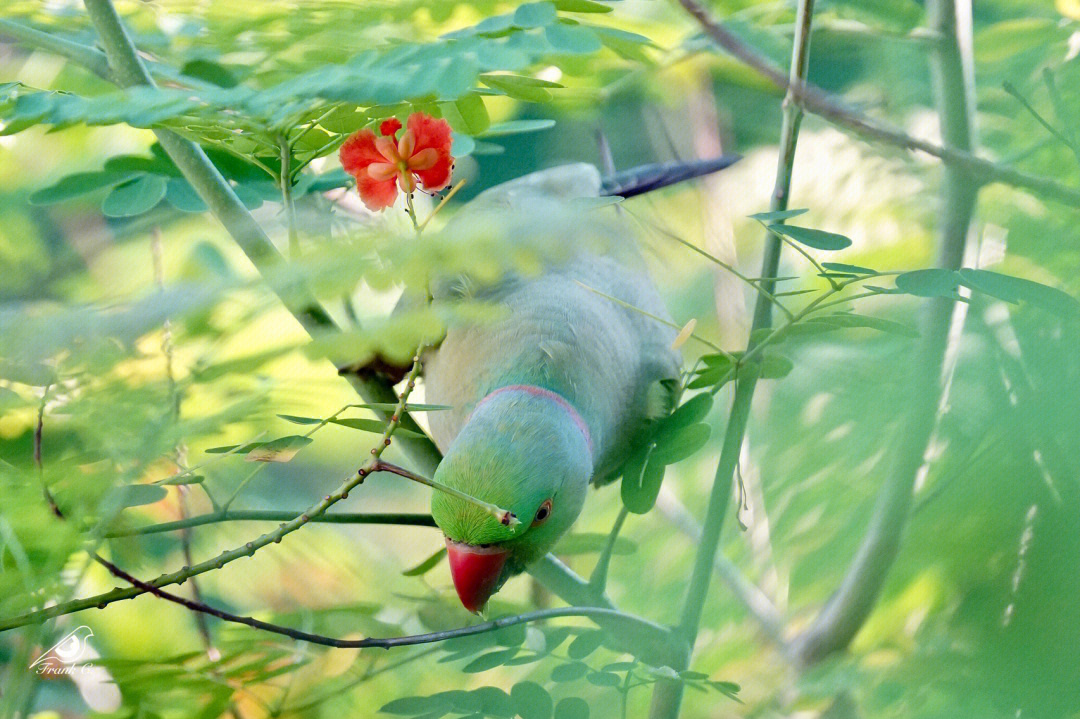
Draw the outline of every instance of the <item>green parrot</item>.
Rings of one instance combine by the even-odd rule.
[[[681,364],[680,354],[672,348],[676,330],[612,300],[612,298],[666,320],[667,312],[634,247],[633,233],[627,228],[617,247],[600,254],[578,249],[578,238],[566,236],[567,257],[534,276],[510,275],[474,294],[505,309],[497,320],[450,328],[442,344],[425,359],[426,399],[454,409],[431,414],[432,435],[444,456],[434,475],[436,481],[513,512],[521,524],[508,527],[476,505],[444,492],[433,493],[431,515],[444,534],[453,582],[464,608],[477,613],[506,580],[549,552],[581,514],[589,484],[600,485],[618,478],[623,464],[652,421],[670,412]],[[589,164],[572,164],[538,172],[485,191],[462,210],[455,222],[468,222],[484,211],[512,212],[538,201],[562,203],[606,194],[599,172]],[[634,194],[623,185],[619,194]]]

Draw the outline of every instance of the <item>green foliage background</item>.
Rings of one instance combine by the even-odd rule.
[[[142,578],[190,564],[176,532],[104,539],[98,530],[137,527],[213,510],[208,495],[250,509],[303,509],[349,476],[375,439],[370,422],[328,423],[289,462],[249,463],[211,448],[303,434],[311,428],[279,416],[327,418],[357,397],[324,356],[407,358],[418,342],[492,309],[457,303],[388,318],[399,291],[463,273],[487,279],[551,259],[544,241],[512,249],[499,233],[449,236],[434,221],[426,248],[412,244],[403,215],[364,216],[335,157],[346,135],[383,117],[421,110],[445,116],[455,129],[456,181],[468,180],[444,211],[447,218],[481,189],[567,160],[602,163],[595,134],[602,130],[617,167],[739,151],[746,159],[720,176],[624,202],[625,218],[641,227],[651,267],[675,320],[731,351],[745,346],[750,289],[670,238],[671,233],[755,274],[764,232],[748,215],[768,209],[780,128],[780,95],[748,69],[712,50],[677,4],[639,0],[536,3],[371,1],[238,4],[164,1],[117,5],[164,88],[124,91],[55,55],[0,38],[0,565],[0,621],[56,600],[105,592],[118,583],[87,557],[91,545]],[[687,693],[686,717],[1080,717],[1080,473],[1080,329],[1073,299],[1028,287],[1009,304],[995,291],[972,293],[951,391],[897,560],[878,604],[848,651],[809,668],[794,666],[720,582],[710,594],[689,681],[736,682],[739,703],[712,689]],[[404,715],[500,715],[555,698],[562,716],[620,716],[625,654],[603,646],[587,621],[554,622],[462,642],[384,650],[325,649],[210,620],[210,657],[193,614],[151,596],[0,633],[0,703],[4,716],[97,716],[70,679],[42,679],[25,669],[39,651],[83,623],[124,701],[113,717],[375,716],[380,707]],[[741,469],[747,504],[725,531],[722,552],[778,607],[789,635],[804,627],[836,587],[864,533],[907,396],[912,342],[901,334],[852,328],[793,334],[781,346],[794,369],[759,389]],[[394,636],[466,625],[444,565],[417,567],[442,545],[428,528],[318,524],[197,580],[204,600],[233,611],[332,636]],[[974,4],[973,29],[978,139],[984,155],[1075,187],[1080,176],[1074,118],[1080,115],[1080,5],[1073,0],[991,0]],[[852,247],[814,256],[890,272],[931,263],[942,167],[926,157],[863,142],[808,116],[796,154],[791,206],[810,208],[795,223],[846,235]],[[936,136],[920,2],[821,1],[815,15],[809,79],[860,109],[921,136]],[[982,189],[966,263],[1080,295],[1078,210],[999,184]],[[202,144],[283,252],[289,245],[280,196],[281,136],[289,141],[301,256],[260,276],[156,145],[150,128],[168,127]],[[675,624],[696,545],[659,511],[630,518],[612,564],[609,595],[622,610]],[[784,68],[790,53],[794,3],[722,1],[709,5],[723,25]],[[724,388],[707,418],[713,440],[667,472],[665,487],[699,517],[710,487],[729,401]],[[91,46],[97,37],[78,2],[7,2],[1,16]],[[618,490],[598,491],[558,555],[586,575],[620,506]],[[427,492],[386,476],[365,483],[343,505],[348,511],[425,512]],[[276,297],[303,280],[347,330],[309,338]],[[190,550],[196,562],[246,542],[273,525],[228,522],[191,529]],[[912,326],[924,299],[900,294],[862,299],[859,314]],[[496,596],[490,615],[517,613],[556,601],[524,576]],[[780,273],[787,293],[829,286],[800,256],[787,252]],[[42,498],[33,456],[33,434],[45,386],[41,474],[69,518],[56,520]],[[650,691],[634,688],[624,711],[644,717]],[[177,460],[195,468],[185,483],[146,488],[174,474]],[[1048,133],[1016,93],[1065,137]],[[369,411],[350,407],[340,417],[370,421]],[[683,347],[690,367],[703,347],[692,341]],[[160,245],[162,277],[155,278],[153,245]],[[467,689],[437,701],[409,697]],[[664,674],[634,668],[644,683]]]

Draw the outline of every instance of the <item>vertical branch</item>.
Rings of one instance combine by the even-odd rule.
[[[290,144],[282,133],[277,139],[279,146],[281,166],[279,178],[279,185],[283,203],[288,232],[289,250],[289,257],[294,261],[298,259],[300,254],[299,238],[295,213],[295,207],[292,192],[292,176],[291,161],[292,153]]]
[[[897,443],[892,467],[880,492],[866,534],[840,586],[813,623],[796,642],[796,653],[802,664],[809,665],[847,646],[870,614],[899,548],[900,539],[907,519],[917,478],[925,472],[925,455],[947,394],[950,338],[958,335],[963,318],[963,304],[955,308],[950,299],[933,299],[921,318],[921,337],[915,355],[908,394],[913,399]],[[930,25],[938,38],[931,57],[931,72],[944,143],[969,153],[973,145],[974,92],[970,85],[970,0],[927,0]],[[979,184],[957,165],[945,165],[938,235],[937,267],[955,269],[961,267]]]
[[[678,629],[685,644],[685,653],[677,670],[688,668],[710,584],[732,489],[732,483],[742,447],[757,380],[755,368],[751,366],[739,374],[735,384],[734,398],[709,499],[701,537]],[[774,211],[787,209],[796,147],[802,112],[794,93],[805,86],[814,0],[799,0],[787,93],[783,103],[783,119],[775,185],[769,207]],[[747,351],[753,350],[755,331],[772,326],[772,304],[769,297],[774,291],[782,244],[778,236],[770,232],[766,238],[760,281]],[[654,691],[650,716],[654,719],[674,719],[678,716],[683,690],[682,682],[661,681]]]

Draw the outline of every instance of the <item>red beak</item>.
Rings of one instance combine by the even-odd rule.
[[[454,584],[463,606],[470,612],[478,612],[484,605],[497,588],[500,575],[508,555],[506,550],[494,547],[484,547],[457,542],[447,538],[446,543],[450,568]]]

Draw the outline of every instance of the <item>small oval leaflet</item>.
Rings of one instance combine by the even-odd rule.
[[[757,213],[748,216],[751,218],[763,222],[774,222],[789,219],[804,214],[810,210],[804,208],[802,209],[795,209],[772,211]]]
[[[590,712],[588,704],[582,699],[577,697],[568,697],[560,700],[556,706],[554,715],[556,719],[588,719]]]
[[[518,648],[508,648],[494,651],[478,656],[462,668],[463,673],[477,673],[489,670],[493,668],[501,665],[515,656],[518,652]]]
[[[551,719],[554,706],[551,696],[541,685],[531,681],[520,681],[511,688],[510,696],[513,710],[524,719]]]
[[[589,671],[589,667],[585,663],[578,661],[562,664],[554,668],[551,673],[551,679],[555,682],[564,682],[573,681],[581,678]]]

